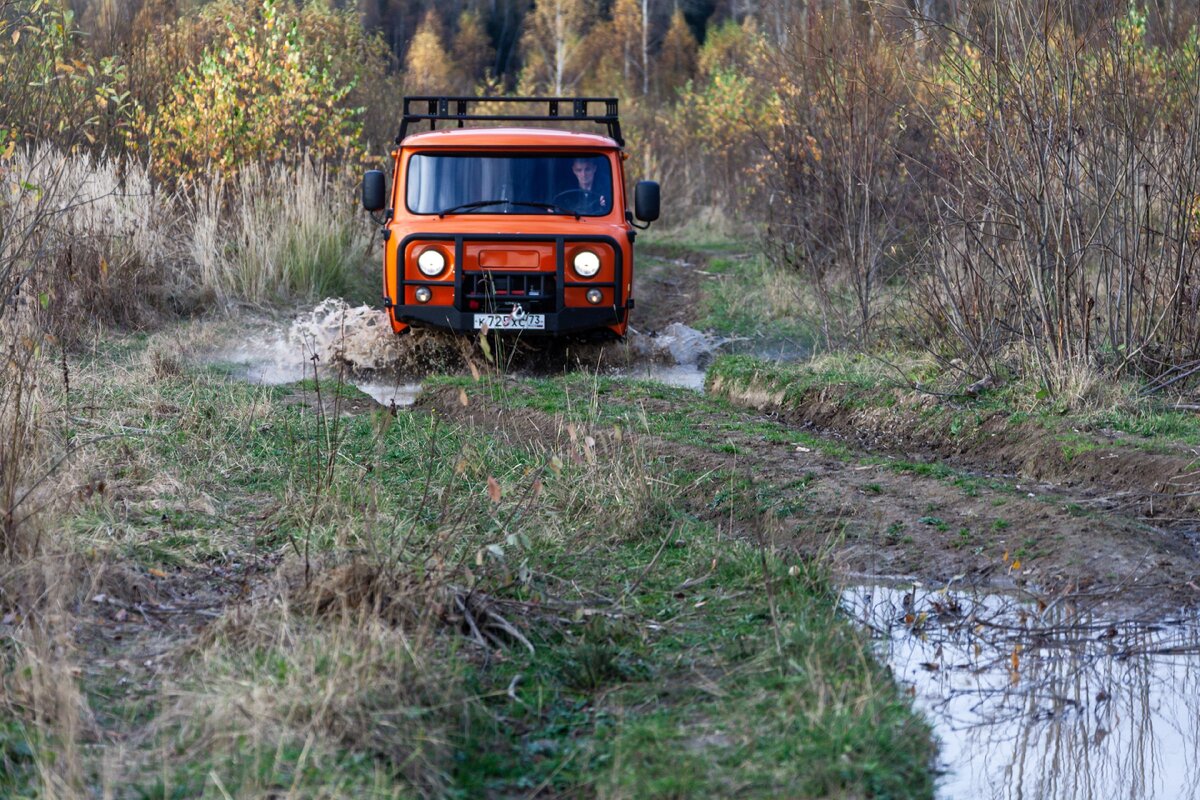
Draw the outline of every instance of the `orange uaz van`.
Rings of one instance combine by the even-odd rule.
[[[650,180],[637,183],[632,211],[627,206],[622,139],[615,98],[526,98],[406,97],[394,158],[393,182],[389,193],[383,171],[367,171],[362,186],[362,204],[382,226],[384,305],[397,334],[418,323],[460,331],[490,330],[550,334],[599,334],[625,336],[633,298],[633,247],[638,219],[648,224],[659,216],[659,186]],[[596,123],[605,127],[603,134],[546,127],[511,127],[519,123]],[[410,133],[409,126],[428,121],[430,130]],[[480,120],[498,127],[467,126]],[[457,123],[438,130],[438,122]],[[534,106],[536,113],[519,113]]]

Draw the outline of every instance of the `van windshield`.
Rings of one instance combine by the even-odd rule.
[[[584,216],[604,216],[613,208],[612,173],[608,157],[598,153],[510,154],[445,154],[415,153],[408,161],[406,194],[408,210],[416,214],[572,214]]]

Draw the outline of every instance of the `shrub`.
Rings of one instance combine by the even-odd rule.
[[[1031,367],[1050,393],[1070,392],[1072,376],[1098,366],[1110,375],[1138,372],[1154,375],[1200,357],[1196,200],[1200,195],[1199,98],[1195,91],[1200,40],[1195,30],[1172,48],[1151,44],[1144,16],[1135,7],[1116,19],[1099,18],[1083,33],[1069,23],[1064,7],[1048,18],[1019,8],[983,20],[990,33],[964,32],[972,47],[950,40],[940,60],[938,80],[956,102],[939,117],[937,148],[946,154],[931,255],[932,272],[921,298],[938,337],[980,373],[995,374],[998,360],[1014,347],[1031,355]]]
[[[0,130],[0,156],[12,157],[18,142],[54,142],[66,148],[85,146],[94,148],[123,141],[132,118],[128,94],[123,89],[126,78],[125,66],[115,57],[92,58],[85,49],[74,26],[74,14],[67,7],[38,0],[6,0],[0,3]]]
[[[300,11],[276,0],[260,0],[242,7],[228,2],[215,3],[196,24],[203,29],[215,19],[224,19],[225,31],[208,42],[197,60],[186,68],[152,114],[142,113],[141,125],[160,174],[193,179],[206,171],[233,172],[252,162],[296,161],[303,157],[328,159],[344,155],[359,145],[362,111],[347,102],[365,69],[363,60],[355,63],[347,56],[355,51],[338,39],[346,29],[344,16],[312,5]],[[205,38],[203,32],[197,36],[184,23],[177,37]]]

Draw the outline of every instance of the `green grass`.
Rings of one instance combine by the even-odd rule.
[[[781,364],[743,355],[721,356],[709,367],[709,384],[762,390],[778,395],[781,409],[796,408],[820,391],[827,400],[847,409],[891,409],[898,413],[906,413],[938,437],[972,440],[990,418],[1004,419],[1008,426],[1031,425],[1050,433],[1059,441],[1062,458],[1067,462],[1095,449],[1125,446],[1153,453],[1176,452],[1180,445],[1200,445],[1200,415],[1157,408],[1149,401],[1127,393],[1125,406],[1067,412],[1060,403],[1037,399],[1037,390],[1018,381],[974,396],[956,393],[956,386],[940,387],[945,378],[930,359],[912,355],[899,354],[876,360],[864,355],[830,355],[805,364]],[[1116,443],[1096,434],[1100,431],[1115,431],[1131,437]],[[934,394],[924,395],[912,387],[928,387]]]
[[[624,586],[659,554],[656,569],[623,598],[629,611],[615,619],[599,617],[549,638],[536,657],[505,663],[491,687],[498,687],[520,674],[519,707],[506,699],[492,704],[487,717],[511,715],[508,727],[490,724],[470,751],[489,754],[462,766],[467,794],[503,786],[530,788],[543,784],[558,792],[583,784],[626,797],[725,796],[736,789],[745,796],[822,796],[831,793],[871,796],[927,796],[932,788],[921,764],[927,759],[922,728],[892,692],[862,696],[861,683],[887,682],[878,666],[862,657],[865,643],[837,618],[825,579],[801,567],[789,573],[786,559],[763,557],[752,548],[722,539],[710,526],[690,519],[672,535],[679,543],[648,541],[585,555],[562,554],[551,567],[563,580]],[[768,600],[768,580],[777,603],[773,615]],[[866,703],[852,713],[848,703]]]
[[[697,253],[711,254],[744,253],[754,249],[752,236],[739,236],[724,219],[715,225],[694,221],[672,228],[655,225],[638,237],[637,247],[651,254],[672,257],[693,256]]]
[[[477,797],[543,792],[621,797],[932,796],[931,732],[871,653],[870,643],[842,617],[822,566],[732,536],[723,523],[733,518],[743,531],[765,531],[772,515],[802,515],[809,478],[776,485],[727,469],[687,473],[626,436],[622,446],[588,455],[582,441],[554,450],[441,419],[425,411],[316,412],[315,395],[363,409],[356,390],[309,382],[274,389],[244,385],[210,369],[155,376],[136,345],[108,351],[80,369],[74,401],[88,412],[72,416],[64,436],[88,442],[86,470],[97,489],[62,519],[61,534],[82,556],[151,581],[169,581],[185,597],[237,581],[245,565],[281,565],[280,583],[261,582],[162,663],[171,693],[148,692],[119,669],[90,669],[79,686],[108,734],[136,744],[122,757],[119,779],[133,797],[214,797],[270,794]],[[494,394],[509,404],[562,413],[592,429],[650,430],[720,450],[734,438],[813,447],[834,445],[736,414],[718,400],[706,420],[693,413],[696,395],[658,386],[578,378],[468,386],[471,397]],[[470,643],[446,591],[486,599],[528,639],[532,652],[505,633],[484,648]],[[5,733],[0,740],[6,779],[25,781],[19,741]],[[0,717],[14,731],[26,712],[14,705]],[[457,379],[436,379],[430,386],[464,385]],[[100,774],[89,761],[80,774]]]
[[[1098,413],[1092,417],[1093,424],[1153,440],[1158,439],[1168,439],[1192,446],[1200,445],[1200,416],[1192,412],[1157,409],[1148,407],[1139,409],[1114,409]]]
[[[15,719],[6,719],[0,712],[0,793],[7,797],[33,796],[35,784],[35,760],[38,756],[39,749],[36,742],[31,740],[29,732],[25,724]]]
[[[810,352],[818,335],[808,315],[795,313],[796,294],[803,291],[803,285],[796,277],[782,273],[760,255],[711,257],[705,268],[711,276],[706,281],[695,326],[701,329],[714,331],[726,336],[753,339],[752,346],[759,351],[783,349],[790,353]]]

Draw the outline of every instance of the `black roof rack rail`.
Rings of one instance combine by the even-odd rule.
[[[468,120],[519,122],[562,122],[591,121],[606,125],[608,134],[620,147],[624,147],[618,115],[618,99],[613,97],[507,97],[443,96],[405,96],[403,100],[403,115],[399,133],[395,140],[397,145],[407,136],[409,123],[429,120],[431,130],[435,130],[438,121],[456,121],[461,129]],[[470,113],[470,105],[479,103],[547,103],[547,114],[492,114]],[[603,114],[589,114],[589,104],[604,104]],[[560,114],[560,107],[567,112]],[[420,113],[423,104],[425,113]]]

